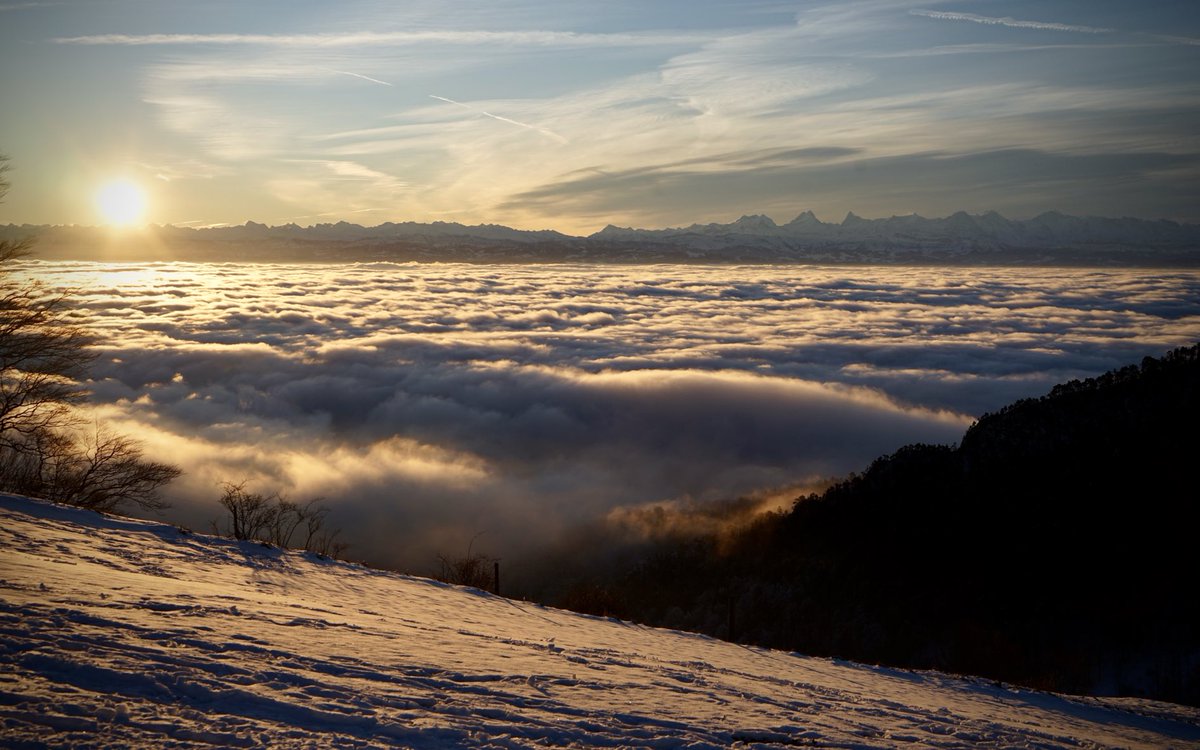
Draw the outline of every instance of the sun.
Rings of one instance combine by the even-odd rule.
[[[136,183],[126,179],[116,179],[103,184],[95,193],[95,201],[98,211],[109,224],[120,226],[126,226],[138,223],[144,215],[147,203],[145,193]]]

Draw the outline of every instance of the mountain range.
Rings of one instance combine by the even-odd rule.
[[[270,226],[250,221],[243,225],[199,228],[154,225],[139,232],[77,226],[0,225],[0,239],[36,238],[39,256],[51,259],[316,261],[333,262],[392,261],[499,262],[890,263],[922,264],[1200,266],[1200,225],[1131,218],[1077,217],[1049,211],[1027,220],[1010,220],[993,211],[975,215],[962,212],[931,220],[914,214],[869,220],[849,212],[840,223],[822,222],[809,210],[783,225],[764,215],[748,215],[728,224],[712,223],[660,230],[609,226],[584,238],[549,230],[519,230],[495,224],[388,222],[370,228],[342,221],[303,227],[293,224]]]

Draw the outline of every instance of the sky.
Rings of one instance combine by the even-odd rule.
[[[245,482],[252,492],[280,491],[294,499],[325,497],[356,558],[425,575],[437,572],[436,554],[462,554],[478,533],[475,551],[505,558],[513,581],[537,575],[530,562],[556,544],[594,552],[668,528],[702,528],[769,507],[778,507],[911,442],[954,443],[979,415],[1075,378],[1089,377],[1200,340],[1200,273],[1168,270],[713,266],[483,266],[448,264],[120,264],[26,261],[24,266],[53,286],[70,287],[99,339],[88,388],[99,424],[142,441],[149,457],[178,464],[186,473],[164,490],[172,519],[201,530],[217,515],[220,482]]]
[[[458,2],[180,2],[176,0],[0,0],[0,151],[10,156],[12,189],[0,209],[0,223],[97,224],[96,192],[113,179],[133,181],[146,199],[145,222],[187,224],[454,221],[589,234],[608,224],[662,228],[764,213],[783,223],[807,208],[831,222],[851,211],[866,216],[996,211],[1021,219],[1044,211],[1200,221],[1200,6],[1186,2],[1015,2],[1004,0],[817,2],[581,2],[577,0]]]

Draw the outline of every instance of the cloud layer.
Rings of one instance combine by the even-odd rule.
[[[195,526],[214,516],[218,481],[249,479],[253,487],[327,497],[356,554],[377,562],[430,571],[437,551],[459,551],[480,530],[489,552],[513,560],[567,529],[647,504],[715,500],[787,486],[795,490],[855,469],[909,441],[955,441],[974,416],[1073,377],[1088,376],[1200,338],[1200,278],[1198,274],[1064,270],[492,266],[367,264],[347,266],[31,263],[30,272],[54,285],[77,287],[81,304],[104,336],[92,386],[103,419],[147,441],[154,457],[179,462],[189,472],[172,490],[179,515]]]

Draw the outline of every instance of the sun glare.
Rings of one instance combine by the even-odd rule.
[[[146,206],[145,192],[135,183],[123,179],[111,181],[101,186],[96,192],[95,199],[98,211],[107,222],[114,225],[125,226],[137,223],[142,219]]]

